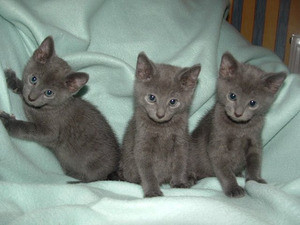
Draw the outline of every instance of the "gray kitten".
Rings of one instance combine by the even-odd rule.
[[[137,60],[136,76],[134,89],[135,101],[135,111],[133,117],[129,123],[124,138],[121,153],[121,158],[119,175],[124,180],[135,183],[141,183],[145,197],[163,196],[159,186],[161,183],[170,183],[171,187],[176,187],[185,188],[191,186],[188,180],[187,173],[187,165],[189,146],[188,124],[189,110],[200,70],[200,65],[195,65],[189,68],[181,68],[169,65],[152,63],[144,53],[140,53]]]
[[[78,97],[73,96],[87,83],[89,76],[85,73],[72,71],[69,65],[55,54],[53,38],[48,36],[35,51],[24,69],[22,81],[18,79],[12,70],[5,71],[8,87],[12,89],[23,98],[23,106],[28,122],[18,120],[4,112],[1,112],[0,117],[9,134],[14,137],[37,142],[53,151],[60,163],[66,174],[84,182],[88,182],[106,179],[109,174],[116,170],[119,158],[119,149],[117,141],[111,128],[105,119],[101,114],[94,106]]]
[[[235,175],[241,175],[241,173],[246,167],[246,180],[254,180],[261,183],[266,183],[261,177],[261,161],[262,147],[261,134],[264,123],[264,118],[274,99],[276,93],[281,86],[286,77],[286,73],[267,73],[254,66],[240,63],[229,53],[225,53],[222,58],[217,85],[217,97],[215,105],[201,121],[192,134],[191,154],[189,158],[192,172],[195,179],[199,179],[210,176],[217,176],[226,195],[232,197],[241,197],[245,194],[244,189],[237,184]]]

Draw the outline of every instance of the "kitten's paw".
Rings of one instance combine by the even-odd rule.
[[[191,182],[189,181],[174,179],[172,179],[170,182],[170,186],[173,188],[189,188],[194,184],[192,180]]]
[[[7,113],[3,111],[0,111],[0,118],[4,125],[5,126],[10,122],[8,121],[16,120],[15,116],[14,115],[10,115]]]
[[[20,94],[21,91],[19,86],[18,85],[18,78],[16,76],[15,72],[13,70],[9,69],[8,69],[4,71],[6,79],[6,81],[8,88],[12,89],[14,93]]]
[[[174,188],[189,188],[193,185],[189,183],[179,183],[177,184],[172,184],[171,187]]]
[[[196,178],[192,178],[190,176],[188,180],[189,186],[190,187],[196,184],[198,180]]]
[[[163,193],[159,190],[149,190],[151,191],[146,191],[148,192],[144,193],[144,197],[146,198],[153,197],[163,196]]]
[[[252,180],[253,180],[259,183],[267,184],[267,183],[264,179],[260,178],[248,178],[247,177],[246,182]]]
[[[231,189],[225,191],[225,193],[228,197],[232,197],[239,198],[244,196],[245,195],[245,191],[242,187],[238,186],[237,186],[230,188]]]

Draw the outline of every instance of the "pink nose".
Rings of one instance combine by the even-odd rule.
[[[156,113],[156,116],[160,119],[164,117],[166,115],[164,114]]]
[[[235,112],[234,115],[237,117],[241,117],[242,115],[243,114],[239,114]]]
[[[33,101],[35,100],[31,98],[29,94],[28,99],[31,103]]]

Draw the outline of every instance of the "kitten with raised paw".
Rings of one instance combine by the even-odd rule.
[[[18,79],[14,71],[9,69],[5,71],[6,78],[8,87],[23,98],[23,107],[28,121],[22,121],[2,111],[0,117],[9,134],[14,137],[22,139],[36,142],[51,149],[59,161],[63,169],[66,174],[80,180],[80,182],[88,182],[107,179],[107,176],[116,170],[120,155],[118,144],[112,129],[102,114],[93,105],[77,96],[74,96],[87,82],[89,78],[88,74],[81,72],[73,72],[67,62],[60,58],[55,53],[53,38],[48,36],[35,51],[29,60],[24,70],[22,80]]]
[[[189,114],[189,108],[191,104],[193,95],[201,68],[199,64],[193,66],[188,68],[181,68],[170,65],[153,63],[144,53],[140,53],[137,60],[134,89],[135,103],[135,112],[126,130],[121,151],[121,157],[119,175],[122,179],[131,182],[141,184],[144,192],[144,197],[149,197],[162,196],[163,194],[160,189],[160,184],[169,183],[172,187],[187,188],[192,185],[188,179],[187,172],[187,165],[189,146],[188,120]]]
[[[262,145],[261,134],[264,123],[265,116],[275,98],[275,95],[286,78],[286,73],[267,73],[254,66],[238,62],[231,54],[227,52],[222,57],[217,84],[217,96],[215,105],[200,122],[192,134],[191,150],[189,159],[190,171],[190,176],[197,180],[206,177],[213,176],[217,177],[226,195],[230,197],[241,197],[245,195],[244,189],[238,185],[237,181],[235,176],[239,174],[246,168],[246,180],[254,180],[260,183],[267,183],[261,177],[261,163]]]

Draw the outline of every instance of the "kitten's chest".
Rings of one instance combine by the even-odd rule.
[[[44,130],[48,132],[49,136],[51,135],[53,139],[55,136],[55,140],[58,136],[61,125],[61,121],[64,121],[64,115],[51,110],[45,110],[29,107],[31,106],[24,105],[24,110],[26,117],[29,122],[32,122],[44,129]],[[48,145],[46,146],[53,148],[51,147],[55,146],[55,141],[51,141],[50,146],[49,145],[49,143],[41,143],[44,145]]]
[[[30,122],[34,122],[41,123],[46,121],[50,116],[49,112],[44,112],[42,109],[36,108],[31,107],[24,103],[24,110],[26,117]]]

